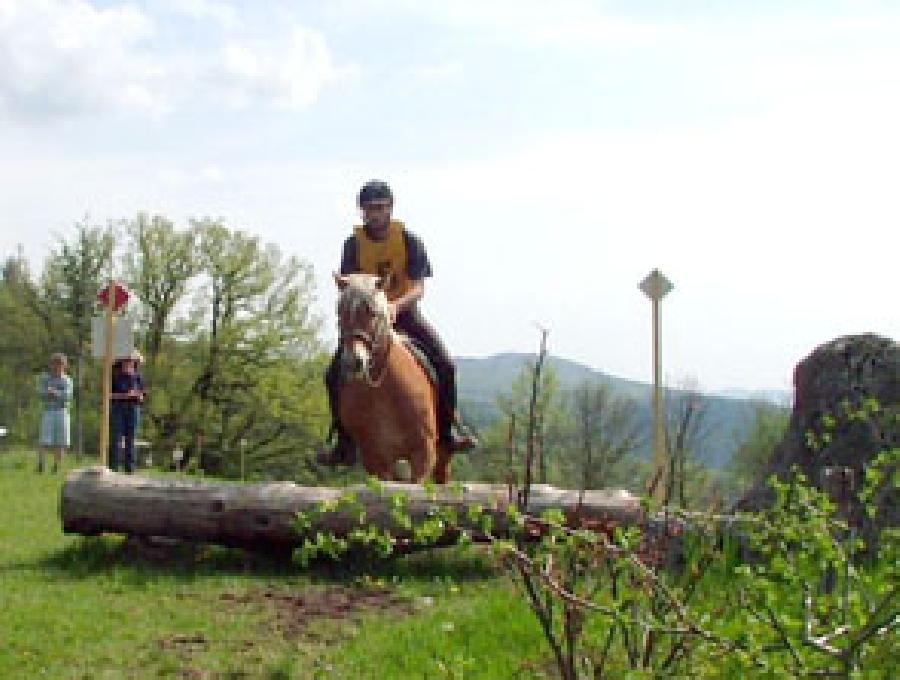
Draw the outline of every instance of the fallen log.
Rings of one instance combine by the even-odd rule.
[[[163,537],[253,549],[286,550],[301,545],[305,536],[294,526],[298,513],[310,513],[309,534],[321,531],[344,537],[359,526],[357,514],[345,508],[325,513],[316,512],[322,503],[336,503],[349,492],[355,495],[355,503],[365,509],[365,524],[378,526],[400,539],[409,539],[409,531],[398,524],[392,512],[392,496],[398,492],[406,496],[405,512],[416,526],[426,519],[436,506],[454,509],[461,525],[466,525],[469,508],[480,507],[492,517],[492,535],[499,536],[509,534],[508,508],[511,503],[507,486],[469,482],[427,490],[420,485],[382,482],[377,489],[364,484],[350,488],[305,487],[289,482],[261,483],[234,483],[123,475],[98,466],[71,471],[62,489],[60,511],[64,532],[91,535],[107,532],[150,537]],[[633,524],[645,517],[637,497],[624,490],[575,491],[533,484],[529,496],[529,513],[536,516],[551,508],[592,521]]]

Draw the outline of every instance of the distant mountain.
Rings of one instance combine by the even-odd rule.
[[[505,353],[482,358],[456,357],[460,406],[467,419],[480,428],[487,426],[501,416],[497,403],[497,396],[509,394],[513,382],[527,363],[535,361],[536,355],[524,353]],[[755,395],[733,396],[718,394],[707,394],[706,435],[698,447],[697,456],[709,466],[720,468],[726,465],[747,434],[752,423],[756,407],[761,401],[787,407],[790,396],[782,393],[760,393]],[[555,356],[548,356],[547,363],[555,369],[562,390],[569,391],[586,381],[607,384],[615,395],[633,399],[638,403],[639,418],[651,432],[651,407],[652,385],[645,383],[612,376],[579,363]],[[650,456],[649,441],[642,454]]]
[[[767,402],[784,407],[790,407],[793,396],[792,392],[785,390],[727,390],[714,393],[715,395],[733,399],[738,399]]]

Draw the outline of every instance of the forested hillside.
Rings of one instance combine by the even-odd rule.
[[[672,414],[687,400],[696,401],[698,407],[694,454],[697,460],[715,468],[727,467],[735,452],[748,435],[760,406],[787,407],[786,395],[779,401],[748,397],[730,397],[704,393],[699,389],[681,385],[668,385],[666,402]],[[461,357],[457,359],[461,407],[467,417],[480,427],[488,426],[503,416],[498,397],[509,396],[516,378],[529,363],[535,361],[535,354],[505,353],[482,358]],[[571,393],[584,383],[606,386],[612,395],[622,399],[633,400],[636,406],[636,419],[642,429],[650,432],[652,386],[646,383],[620,378],[572,361],[551,355],[547,357],[548,368],[555,373],[559,391]],[[637,452],[644,457],[650,456],[650,441],[644,441]]]

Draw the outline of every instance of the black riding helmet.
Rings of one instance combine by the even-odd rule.
[[[361,189],[358,196],[358,206],[362,207],[367,203],[376,200],[389,200],[393,204],[393,195],[388,184],[381,180],[370,180]]]

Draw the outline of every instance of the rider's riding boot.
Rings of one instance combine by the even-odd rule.
[[[446,425],[442,423],[440,439],[442,443],[448,444],[451,451],[456,452],[468,451],[477,447],[479,443],[477,439],[462,422],[457,413]]]
[[[351,437],[340,427],[336,427],[332,430],[336,433],[336,440],[334,445],[330,451],[322,451],[317,456],[317,462],[324,465],[333,466],[341,465],[352,466],[356,461],[356,447]]]

